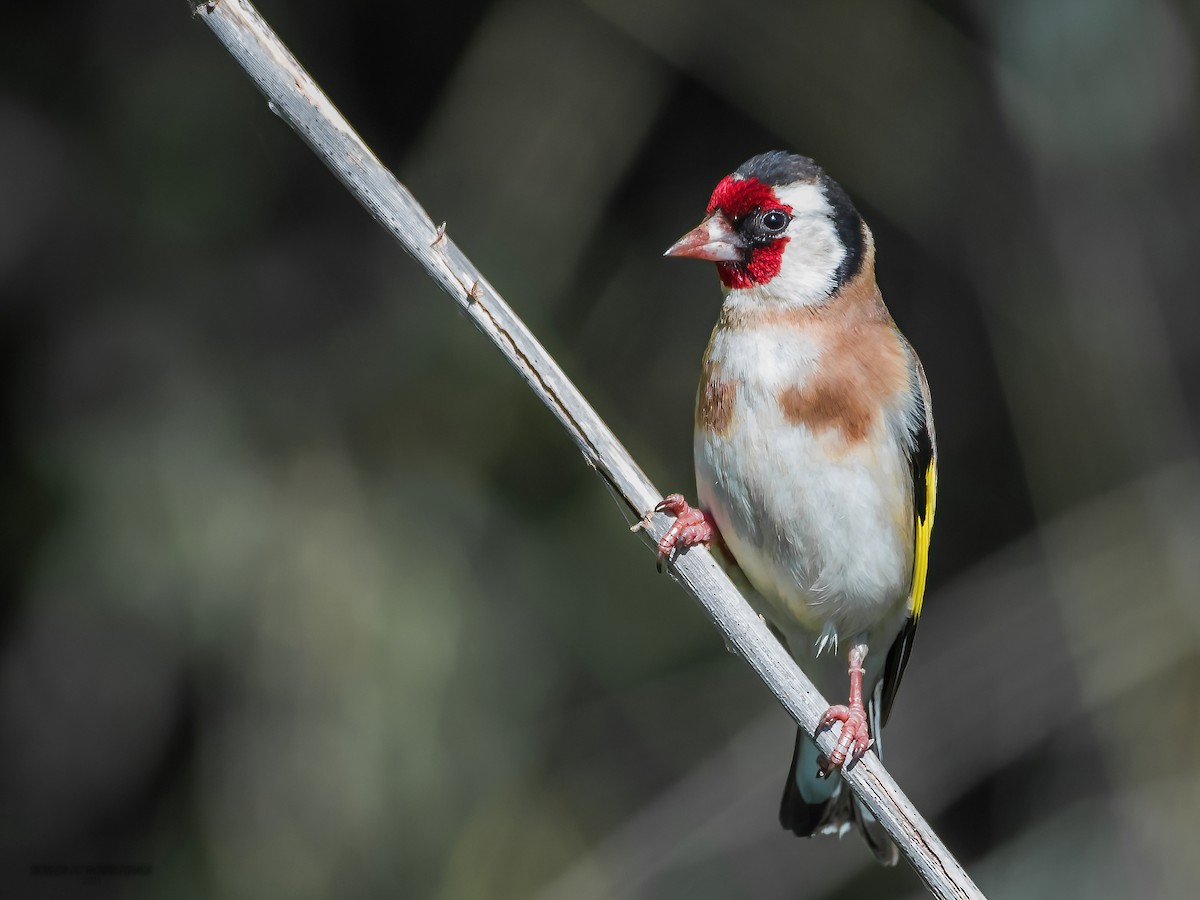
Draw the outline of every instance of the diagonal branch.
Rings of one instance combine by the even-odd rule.
[[[588,464],[602,477],[632,522],[641,519],[662,497],[596,413],[506,303],[447,235],[445,226],[436,226],[409,191],[383,166],[247,0],[192,0],[194,9],[267,97],[271,109],[288,123],[370,213],[405,248],[500,351],[574,439]],[[811,736],[827,704],[705,549],[696,546],[675,562],[672,575],[693,595],[739,655],[745,659],[804,730]],[[942,898],[980,898],[984,897],[872,753],[845,772],[846,781],[888,831],[935,896]],[[644,530],[652,541],[660,537],[671,520],[657,514]],[[830,753],[836,741],[827,731],[816,738],[823,752]]]

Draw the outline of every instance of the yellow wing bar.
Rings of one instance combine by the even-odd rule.
[[[926,584],[930,543],[935,509],[937,481],[936,454],[931,454],[929,462],[924,474],[925,488],[925,509],[918,514],[916,525],[914,565],[909,606],[911,618],[915,621],[920,615]]]

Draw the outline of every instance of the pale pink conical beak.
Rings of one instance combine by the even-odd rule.
[[[743,261],[747,244],[736,232],[725,215],[720,212],[715,212],[704,220],[701,224],[674,243],[663,255],[670,257],[686,257],[719,262]]]

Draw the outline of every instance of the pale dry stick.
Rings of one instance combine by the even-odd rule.
[[[300,136],[382,226],[390,232],[497,347],[573,438],[589,466],[596,470],[635,521],[643,518],[662,498],[620,443],[520,320],[447,235],[445,223],[437,227],[406,188],[378,160],[247,0],[193,1],[193,8],[269,99],[270,107]],[[748,662],[792,716],[811,736],[827,705],[767,627],[744,600],[707,550],[697,546],[675,560],[671,573],[696,598],[736,652]],[[984,897],[872,753],[844,773],[848,783],[883,825],[936,897],[965,900]],[[660,538],[671,520],[662,514],[649,517],[645,531],[652,540]],[[836,737],[827,730],[816,738],[823,752],[830,753]]]

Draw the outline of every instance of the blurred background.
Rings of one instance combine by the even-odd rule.
[[[879,870],[857,840],[795,840],[775,820],[794,726],[653,558],[564,434],[494,351],[286,128],[183,0],[143,4],[22,4],[7,11],[0,41],[0,334],[5,435],[0,443],[0,894],[6,897],[826,898],[922,896],[910,869]],[[926,616],[887,734],[888,767],[990,897],[1194,897],[1200,870],[1200,456],[1198,7],[1178,0],[756,2],[738,9],[708,0],[484,0],[455,4],[262,2],[261,11],[374,148],[522,315],[662,489],[693,491],[690,430],[699,359],[720,304],[711,267],[662,261],[661,250],[698,221],[715,182],[754,153],[781,147],[815,156],[850,192],[875,231],[883,295],[925,362],[937,410],[942,479]],[[130,865],[137,871],[84,878],[31,866]]]

